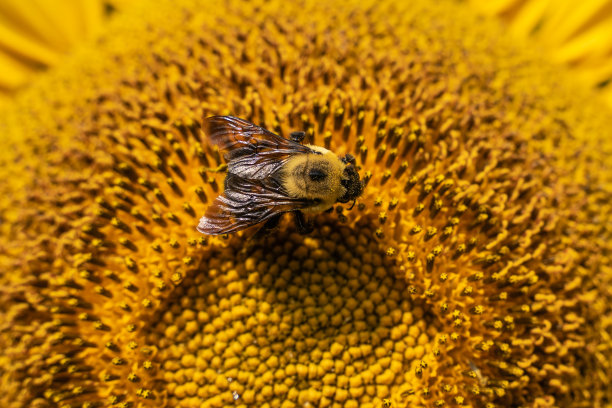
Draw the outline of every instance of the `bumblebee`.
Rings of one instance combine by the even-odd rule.
[[[246,121],[232,116],[215,116],[204,119],[203,129],[213,144],[218,146],[227,161],[228,169],[224,184],[224,192],[215,199],[201,219],[197,228],[201,233],[215,235],[236,232],[265,222],[260,232],[274,228],[284,213],[293,213],[299,230],[304,234],[311,229],[305,223],[304,214],[313,214],[332,209],[335,203],[355,202],[362,192],[364,184],[360,179],[353,156],[348,154],[341,158],[325,148],[301,143],[305,136],[305,132],[293,132],[287,139]]]

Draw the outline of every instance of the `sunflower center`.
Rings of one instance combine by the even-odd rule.
[[[241,249],[238,240],[210,260],[197,276],[185,280],[149,334],[152,342],[161,348],[158,355],[172,406],[200,407],[206,401],[212,406],[224,406],[233,402],[262,405],[288,401],[305,406],[327,406],[333,401],[356,407],[375,404],[407,387],[404,373],[410,372],[410,366],[426,352],[422,345],[428,342],[422,310],[406,299],[406,282],[393,276],[393,269],[367,232],[345,228],[339,230],[326,225],[309,237],[284,232]]]

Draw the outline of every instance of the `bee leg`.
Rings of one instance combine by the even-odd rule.
[[[346,164],[350,164],[354,165],[356,164],[356,160],[354,156],[350,154],[346,154],[341,160],[342,162]]]
[[[301,144],[305,137],[305,132],[301,131],[290,132],[290,139],[295,142]]]
[[[257,239],[262,238],[269,234],[273,229],[277,227],[281,218],[283,214],[279,214],[272,217],[266,221],[262,227],[253,235],[252,239]]]
[[[328,209],[323,212],[328,214],[333,212],[334,208],[333,206]]]
[[[300,234],[308,234],[313,231],[314,228],[309,224],[306,221],[302,212],[300,211],[295,211],[293,212],[295,219],[296,223]]]

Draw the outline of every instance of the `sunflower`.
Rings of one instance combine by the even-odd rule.
[[[595,95],[570,82],[570,74],[502,35],[503,27],[453,2],[334,1],[330,2],[232,1],[213,6],[193,0],[164,1],[152,7],[144,2],[130,5],[111,22],[95,49],[82,48],[17,97],[1,118],[7,147],[0,152],[0,231],[0,366],[0,406],[21,407],[426,407],[464,406],[479,407],[603,407],[611,404],[612,192],[610,116]],[[223,160],[201,129],[203,117],[231,113],[283,135],[302,129],[319,145],[355,156],[369,185],[353,210],[340,206],[315,218],[316,230],[304,237],[288,222],[266,238],[248,240],[243,233],[219,237],[201,236],[195,229],[198,219],[223,188]]]

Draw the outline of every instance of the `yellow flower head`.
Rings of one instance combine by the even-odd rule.
[[[1,130],[7,146],[0,154],[0,269],[0,407],[402,407],[605,406],[611,400],[612,322],[612,221],[611,122],[598,100],[571,87],[569,78],[500,38],[500,28],[451,2],[309,1],[228,2],[222,6],[187,0],[135,6],[119,17],[94,52],[85,49],[22,96],[4,113]],[[355,209],[338,206],[333,213],[317,216],[313,234],[300,236],[289,222],[267,238],[247,241],[241,233],[227,237],[205,237],[195,230],[198,220],[223,187],[223,160],[201,129],[202,117],[230,113],[284,135],[304,129],[315,142],[339,154],[352,153],[369,182]]]

